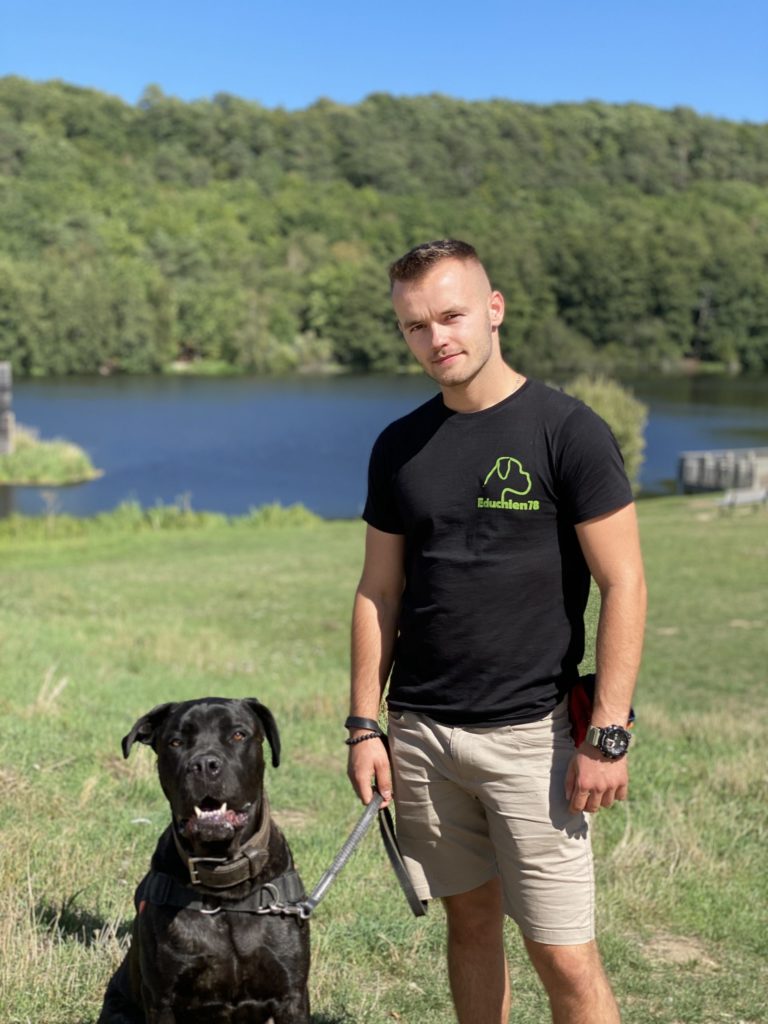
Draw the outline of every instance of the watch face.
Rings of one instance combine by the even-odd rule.
[[[605,728],[603,731],[600,746],[603,752],[606,756],[616,758],[621,756],[627,752],[631,736],[625,729],[617,726]]]

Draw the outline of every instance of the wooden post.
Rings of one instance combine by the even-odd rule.
[[[15,445],[15,418],[11,409],[12,399],[12,371],[10,362],[0,362],[0,455],[13,453]]]

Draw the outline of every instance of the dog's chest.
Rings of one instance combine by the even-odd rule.
[[[162,941],[156,945],[157,957],[149,969],[158,971],[162,976],[175,978],[175,1006],[192,1008],[220,1006],[221,1021],[229,1020],[227,1013],[243,1003],[268,1002],[283,995],[290,986],[290,967],[298,955],[301,926],[292,922],[249,914],[221,912],[210,916],[196,911],[181,910],[167,923]]]

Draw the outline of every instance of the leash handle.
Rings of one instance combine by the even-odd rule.
[[[309,896],[304,902],[308,914],[312,912],[325,895],[327,891],[349,859],[351,855],[377,817],[380,808],[384,799],[378,791],[374,791],[373,797],[329,868],[325,872]]]

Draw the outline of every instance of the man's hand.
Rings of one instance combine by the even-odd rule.
[[[348,776],[355,791],[363,803],[367,805],[373,797],[372,784],[375,780],[376,787],[384,800],[383,807],[391,801],[392,793],[391,771],[387,751],[382,740],[377,738],[365,740],[349,747],[348,768]],[[352,737],[365,734],[365,730],[354,730]]]
[[[626,757],[613,761],[604,757],[597,749],[584,742],[578,749],[570,763],[566,777],[565,794],[570,803],[570,811],[575,812],[587,811],[594,814],[602,807],[608,808],[617,800],[626,800],[628,793],[628,767]]]

